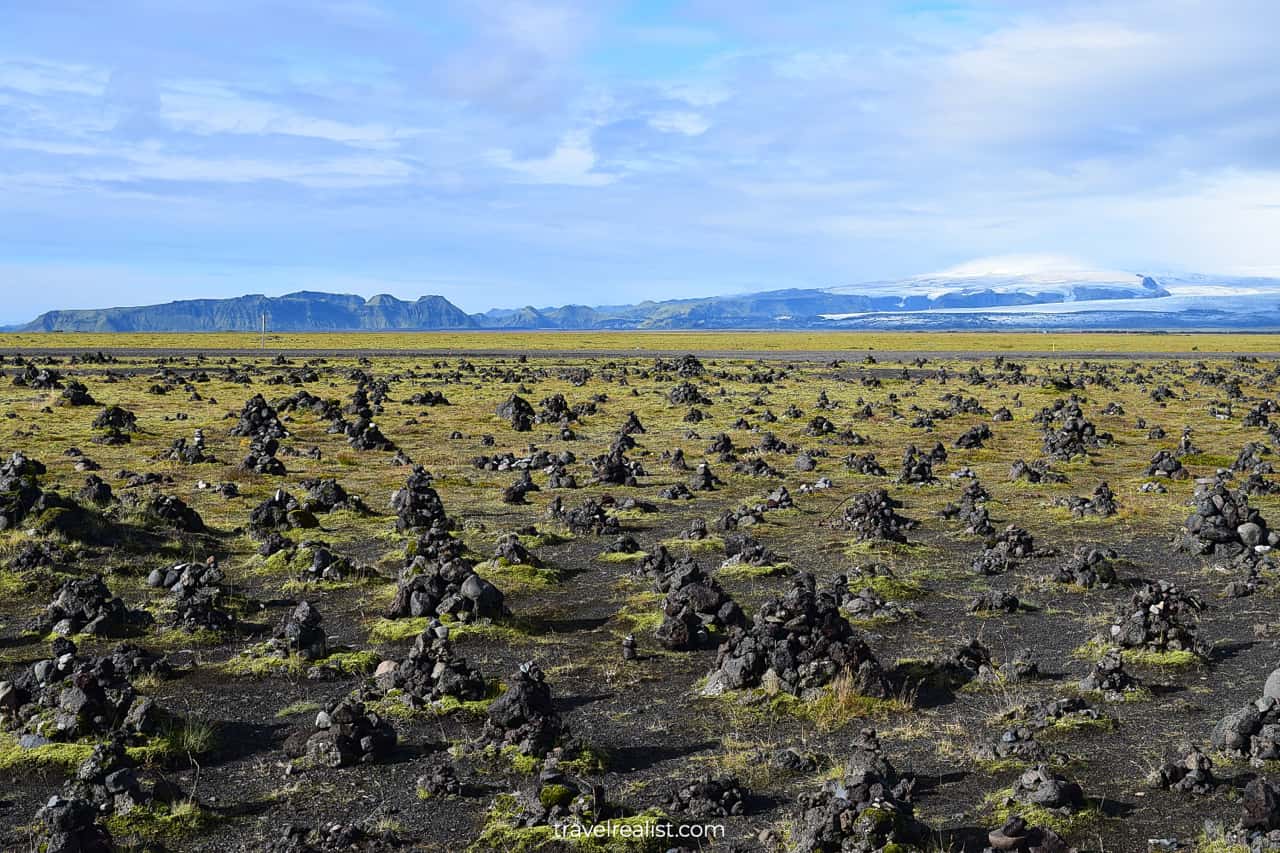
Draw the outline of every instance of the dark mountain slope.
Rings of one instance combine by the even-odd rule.
[[[441,296],[425,296],[411,303],[383,294],[366,300],[360,296],[303,291],[278,297],[251,295],[227,299],[186,300],[151,306],[47,312],[18,330],[29,331],[144,332],[179,331],[202,332],[225,331],[253,331],[260,328],[265,313],[269,328],[276,331],[417,330],[477,328],[477,324],[471,317]]]

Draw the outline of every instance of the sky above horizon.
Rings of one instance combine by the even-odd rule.
[[[1269,0],[1082,2],[1074,0],[924,0],[905,2],[722,0],[438,0],[432,3],[369,0],[0,2],[0,322],[24,321],[45,310],[303,290],[445,296],[467,311],[527,305],[604,304],[792,287],[827,287],[930,273],[994,256],[1065,257],[1074,265],[1138,272],[1177,270],[1239,275],[1280,275],[1280,64],[1273,59],[1280,5]]]

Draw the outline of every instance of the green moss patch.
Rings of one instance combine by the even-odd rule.
[[[478,564],[476,568],[477,573],[507,592],[515,590],[539,590],[551,588],[564,580],[564,574],[553,569],[525,564],[513,564],[501,559]]]
[[[987,823],[998,827],[1014,816],[1021,816],[1029,825],[1046,827],[1069,840],[1098,827],[1106,819],[1096,802],[1090,801],[1077,811],[1070,813],[1012,801],[1012,787],[989,793],[983,802],[983,808],[990,817]]]
[[[368,650],[335,652],[322,659],[309,661],[295,654],[284,657],[273,656],[265,645],[258,645],[242,652],[222,665],[224,671],[231,675],[247,677],[264,677],[283,674],[299,676],[314,667],[331,668],[344,675],[363,675],[372,672],[382,659],[378,653]]]
[[[709,536],[704,539],[694,539],[672,538],[664,540],[660,543],[669,549],[681,549],[696,553],[701,552],[714,552],[723,551],[724,547],[723,537],[715,536]]]
[[[136,838],[148,841],[171,841],[185,838],[198,833],[217,822],[217,817],[190,801],[181,801],[168,806],[160,805],[134,808],[124,815],[113,815],[105,819],[105,825],[115,839]]]
[[[618,552],[603,552],[597,555],[596,559],[601,562],[615,564],[635,562],[645,559],[648,555],[646,552],[640,551],[630,553]]]
[[[26,772],[48,770],[73,770],[81,763],[90,756],[94,747],[93,743],[65,743],[55,742],[28,749],[19,746],[17,738],[9,733],[0,734],[0,772]]]
[[[409,617],[398,619],[392,619],[381,617],[370,622],[369,642],[374,643],[386,644],[412,640],[422,633],[431,622],[431,617]]]
[[[521,827],[517,825],[518,809],[513,795],[502,794],[495,798],[479,836],[468,850],[474,853],[497,850],[507,853],[533,853],[544,850],[571,851],[575,853],[657,853],[667,847],[657,835],[656,827],[670,822],[656,811],[605,822],[559,833],[551,826]]]
[[[772,564],[759,566],[743,563],[733,563],[721,566],[715,573],[721,577],[737,579],[763,578],[789,574],[791,570],[791,563]]]
[[[1193,652],[1185,650],[1170,650],[1164,651],[1136,648],[1124,648],[1120,651],[1125,664],[1164,668],[1185,668],[1204,664],[1206,660]],[[1079,659],[1097,661],[1113,647],[1109,643],[1094,639],[1076,648],[1071,655]]]

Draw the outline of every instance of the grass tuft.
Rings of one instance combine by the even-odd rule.
[[[105,825],[115,839],[134,837],[147,841],[171,841],[184,838],[198,833],[215,823],[218,818],[191,800],[183,800],[167,806],[159,804],[145,807],[137,807],[124,814],[116,814],[105,819]]]

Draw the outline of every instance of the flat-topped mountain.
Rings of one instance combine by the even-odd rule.
[[[464,329],[477,328],[472,318],[443,297],[430,295],[409,302],[387,295],[380,295],[367,299],[357,295],[301,291],[275,298],[256,294],[232,298],[184,300],[149,306],[51,311],[20,327],[21,331],[142,332],[171,332],[252,331],[261,328],[264,314],[271,329],[278,331],[318,331]]]

